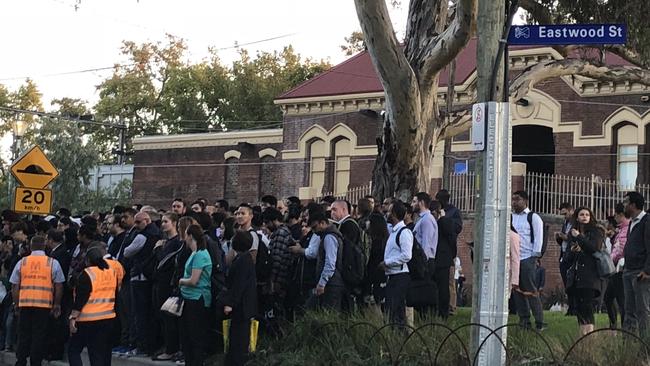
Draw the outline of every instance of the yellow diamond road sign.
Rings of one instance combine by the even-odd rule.
[[[11,168],[11,172],[22,186],[32,188],[44,188],[58,176],[58,171],[46,156],[41,148],[36,145],[14,163]]]

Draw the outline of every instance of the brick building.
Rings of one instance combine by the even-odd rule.
[[[201,196],[211,200],[225,198],[232,202],[255,202],[263,195],[315,197],[325,192],[343,194],[350,189],[368,184],[377,152],[376,139],[381,132],[384,95],[368,54],[362,52],[278,97],[275,102],[284,113],[282,128],[239,131],[219,133],[143,137],[135,140],[133,201],[166,207],[175,196],[190,200]],[[648,87],[636,84],[601,82],[577,76],[556,78],[540,83],[522,100],[514,101],[511,109],[513,129],[513,161],[525,163],[528,172],[575,176],[596,176],[628,186],[650,181],[650,123],[650,105],[647,101]],[[445,179],[455,172],[472,172],[475,154],[470,151],[469,132],[438,144],[431,170],[434,188],[450,184]],[[477,77],[475,70],[476,41],[472,40],[456,60],[454,105],[465,106],[474,103]],[[563,57],[551,47],[526,48],[511,47],[509,55],[511,77],[516,76],[524,67],[539,62]],[[544,261],[549,271],[549,288],[559,281],[553,251]],[[459,240],[463,261],[469,263],[469,253],[464,244],[471,235],[471,218]],[[447,97],[447,73],[443,71],[440,78],[439,97],[444,101]],[[606,60],[611,65],[628,64],[614,55],[608,54]],[[458,114],[455,118],[471,118],[466,114]]]

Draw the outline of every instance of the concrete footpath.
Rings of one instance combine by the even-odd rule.
[[[176,366],[175,362],[163,361],[153,361],[149,358],[139,357],[129,357],[131,358],[113,356],[111,364],[114,366]],[[0,365],[15,365],[16,361],[16,356],[14,352],[10,352],[0,351]],[[67,366],[69,363],[62,361],[44,361],[43,364],[53,366]],[[86,350],[82,354],[83,365],[89,365],[90,364]]]

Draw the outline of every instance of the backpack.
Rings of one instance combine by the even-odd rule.
[[[269,280],[271,275],[272,269],[272,260],[269,249],[263,241],[262,236],[258,233],[251,229],[249,231],[254,237],[254,242],[257,237],[258,247],[255,264],[256,276],[258,282],[265,282]]]
[[[361,245],[352,242],[338,233],[330,233],[337,236],[342,242],[342,264],[341,275],[345,284],[351,288],[358,287],[365,277],[367,258],[365,253]]]
[[[207,249],[211,259],[212,264],[211,279],[211,294],[214,302],[217,298],[222,290],[226,289],[225,260],[225,254],[219,242],[214,240],[209,235],[205,234]]]
[[[413,239],[412,254],[411,258],[407,264],[409,271],[410,276],[412,280],[421,280],[426,279],[427,265],[427,258],[425,253],[422,247],[413,234]],[[399,230],[396,236],[396,242],[398,246],[401,250],[400,237],[403,230],[408,229],[405,227]]]
[[[545,253],[547,248],[548,240],[548,233],[550,229],[550,225],[545,224],[543,225],[542,242],[542,247],[541,252],[542,258]],[[531,243],[534,243],[535,239],[535,234],[533,226],[533,218],[534,212],[530,211],[527,215],[527,221],[530,227],[530,231]]]

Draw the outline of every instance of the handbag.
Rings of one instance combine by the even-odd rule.
[[[184,305],[184,301],[182,297],[176,296],[171,296],[165,301],[161,307],[161,311],[176,317],[180,317],[182,314]]]
[[[606,278],[616,273],[616,268],[610,255],[606,251],[600,250],[593,253],[592,255],[596,260],[596,265],[598,274],[600,278]]]

